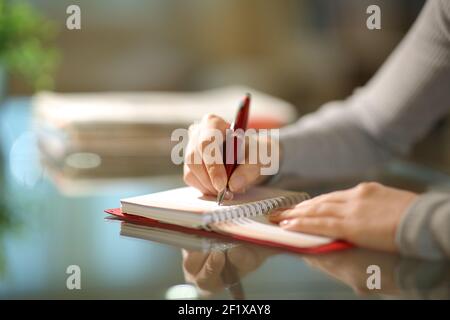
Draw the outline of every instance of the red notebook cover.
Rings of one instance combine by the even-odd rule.
[[[319,246],[307,248],[300,248],[292,246],[283,245],[269,241],[264,241],[248,237],[233,235],[226,235],[199,229],[193,229],[181,226],[159,222],[159,221],[139,216],[123,213],[119,207],[114,209],[107,209],[105,212],[127,222],[176,231],[189,233],[207,237],[216,237],[227,239],[232,239],[249,242],[256,244],[280,248],[298,253],[313,254],[317,254],[346,249],[352,247],[350,243],[343,241],[337,240],[331,243]]]

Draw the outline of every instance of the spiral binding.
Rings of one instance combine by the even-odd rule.
[[[231,206],[226,207],[209,212],[208,223],[214,223],[228,221],[236,219],[253,217],[267,214],[276,209],[288,207],[292,206],[310,198],[308,194],[304,193],[298,193],[298,194],[287,196],[283,196],[262,200],[239,205]]]

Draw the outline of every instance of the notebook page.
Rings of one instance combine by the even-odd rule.
[[[128,204],[137,205],[142,207],[170,209],[176,211],[180,211],[200,213],[214,209],[218,207],[213,197],[203,196],[201,192],[191,187],[186,187],[145,195],[123,199],[121,201],[123,209]]]
[[[335,240],[334,239],[326,237],[311,235],[298,232],[284,230],[277,225],[269,223],[266,217],[262,216],[258,217],[237,219],[232,221],[216,223],[210,227],[215,231],[221,233],[228,234],[265,241],[273,242],[278,244],[301,248],[306,248],[318,246],[330,243]]]
[[[223,209],[230,206],[238,205],[276,197],[283,196],[297,195],[297,192],[273,189],[265,187],[255,187],[242,194],[235,194],[232,200],[225,200],[223,204],[219,206],[216,201],[216,197],[210,196],[205,196],[199,191],[191,187],[186,187],[135,197],[122,199],[121,202],[125,213],[127,204],[143,207],[152,208],[161,208],[194,213],[204,213],[213,211],[219,209]]]

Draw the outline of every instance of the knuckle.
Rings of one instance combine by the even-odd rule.
[[[366,196],[372,193],[379,187],[379,183],[373,182],[365,182],[358,184],[355,188],[356,194],[359,196]]]
[[[205,114],[202,118],[203,123],[204,122],[208,122],[217,121],[218,119],[222,119],[220,117],[216,115],[211,113],[209,113]]]
[[[331,206],[329,204],[325,203],[319,203],[314,206],[314,211],[318,213],[318,214],[322,214],[327,213],[331,211]]]
[[[202,121],[203,126],[215,128],[221,130],[225,130],[227,127],[228,126],[226,121],[217,115],[208,113],[203,116]]]
[[[313,214],[318,214],[323,212],[324,210],[324,205],[325,207],[324,203],[315,203],[317,204],[313,204],[310,208],[310,212]]]

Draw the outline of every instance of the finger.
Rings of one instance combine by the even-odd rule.
[[[214,121],[219,119],[226,124],[223,120],[215,116],[206,116],[199,125],[195,124],[189,127],[189,140],[186,153],[185,162],[192,173],[196,176],[197,180],[203,187],[202,189],[206,189],[208,190],[207,194],[217,194],[217,191],[213,184],[202,157],[202,149],[201,145],[205,144],[205,140],[207,140],[208,132],[215,126]],[[210,117],[213,120],[209,121]]]
[[[256,181],[260,176],[260,171],[261,167],[257,164],[249,164],[245,163],[238,166],[234,171],[230,178],[229,185],[231,192],[242,192],[256,182]]]
[[[286,230],[293,231],[302,232],[311,234],[331,237],[336,238],[343,238],[343,225],[342,220],[330,217],[301,217],[287,220],[283,220],[280,224],[281,227]]]
[[[210,180],[210,178],[207,172],[206,173],[206,168],[204,164],[203,163],[199,165],[192,164],[187,166],[189,167],[189,168],[195,176],[198,182],[207,190],[208,190],[208,194],[214,195],[218,194],[216,190],[213,186]]]
[[[192,171],[188,168],[187,169],[187,165],[183,165],[185,166],[183,178],[185,183],[188,185],[193,187],[199,190],[205,195],[209,195],[214,194],[200,182]]]
[[[202,189],[208,191],[203,194],[209,194],[213,195],[217,194],[217,190],[213,187],[208,174],[207,175],[206,169],[201,159],[201,157],[197,150],[192,145],[188,145],[186,155],[184,171],[186,172],[189,171],[195,175],[197,184],[201,184],[203,188]]]
[[[299,217],[329,217],[340,218],[345,215],[346,206],[340,203],[336,203],[322,202],[323,203],[310,204],[312,205],[297,206],[291,209],[279,212],[276,214],[271,215],[270,219],[273,221],[281,221],[287,219],[293,219]]]
[[[315,258],[317,257],[312,257],[308,256],[310,257],[304,258],[304,259],[306,263],[310,266],[319,270],[335,278],[334,274],[336,271],[336,264],[330,269],[328,265],[324,265],[322,260],[318,259]]]
[[[229,262],[237,268],[241,276],[255,269],[260,266],[265,259],[265,257],[260,255],[258,251],[251,247],[243,246],[240,246],[233,248],[228,251],[227,252],[229,258]]]
[[[225,188],[227,184],[227,176],[226,172],[225,167],[222,163],[217,163],[208,162],[208,160],[206,160],[205,162],[204,160],[204,165],[208,178],[216,192],[220,192],[225,189]]]
[[[361,297],[365,297],[369,295],[370,292],[368,288],[364,286],[360,286],[354,285],[355,286],[351,286],[357,296]]]
[[[225,259],[224,252],[217,251],[210,254],[203,266],[197,275],[196,282],[199,288],[205,290],[214,290],[224,285],[221,276],[222,271],[225,265]]]
[[[197,177],[202,184],[206,187],[207,187],[211,194],[215,195],[217,194],[217,190],[213,185],[209,175],[207,171],[207,167],[206,167],[205,163],[202,162],[202,164],[201,169],[194,172],[196,175],[200,175]]]
[[[197,149],[200,153],[211,182],[217,192],[221,191],[226,187],[227,181],[227,177],[224,164],[223,165],[222,149],[223,143],[225,140],[225,133],[227,128],[229,128],[229,124],[219,117],[212,115],[206,115],[202,120],[199,141],[197,145]]]
[[[209,255],[208,253],[199,252],[193,251],[189,251],[183,258],[183,270],[191,275],[195,275],[198,274],[204,265]]]
[[[294,209],[295,208],[295,204],[294,206],[279,208],[272,211],[267,217],[268,219],[272,221],[274,219],[275,219],[283,213],[283,212]]]
[[[352,193],[349,188],[349,190],[344,190],[336,191],[320,195],[308,200],[306,200],[298,204],[297,206],[310,205],[322,202],[344,202],[348,201],[351,197]]]
[[[284,220],[288,219],[289,213],[296,207],[292,206],[294,207],[279,209],[277,210],[272,212],[268,215],[268,219],[272,222],[278,223]]]

